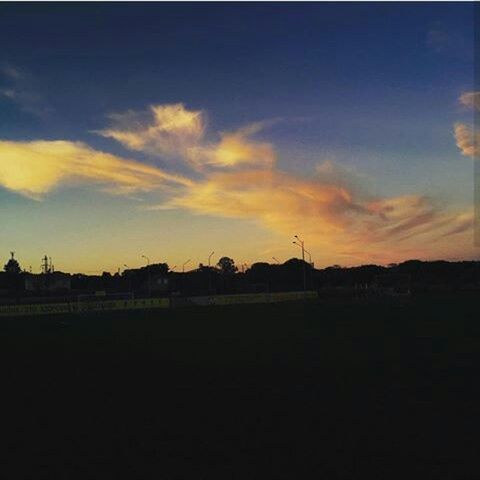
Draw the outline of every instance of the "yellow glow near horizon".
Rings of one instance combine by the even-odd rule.
[[[113,265],[137,258],[137,252],[148,248],[155,252],[155,224],[162,224],[163,229],[181,231],[188,241],[176,241],[160,261],[179,263],[185,254],[201,263],[205,250],[220,249],[231,257],[235,251],[243,263],[268,259],[273,255],[290,256],[289,238],[296,232],[305,236],[312,249],[319,251],[326,263],[394,262],[416,256],[423,258],[473,256],[475,249],[472,243],[473,215],[470,209],[448,209],[421,193],[381,197],[374,196],[365,191],[358,178],[332,161],[317,164],[311,175],[287,172],[277,165],[274,145],[251,138],[268,124],[257,122],[234,131],[220,133],[217,141],[206,141],[205,136],[206,125],[203,112],[187,110],[183,104],[151,106],[147,118],[144,113],[130,112],[111,116],[116,126],[98,133],[116,140],[128,148],[168,159],[172,165],[168,170],[97,150],[81,142],[40,140],[27,142],[0,141],[0,186],[36,200],[45,198],[58,187],[81,186],[126,199],[135,194],[138,205],[126,217],[118,212],[127,205],[111,207],[101,228],[92,239],[87,232],[80,242],[90,246],[90,251],[79,248],[74,224],[69,233],[76,240],[61,246],[66,258],[69,249],[84,256],[64,267],[69,270],[86,266],[89,271],[95,262],[86,258],[93,247],[101,245],[103,268],[112,269]],[[474,144],[467,126],[457,123],[455,130],[458,146],[466,156],[474,156]],[[203,236],[202,230],[228,223],[238,229],[234,238],[223,232],[215,238],[219,248],[213,246],[213,241]],[[258,231],[262,241],[261,251],[241,238],[242,222],[248,222],[249,241]],[[66,225],[73,212],[65,210],[60,214]],[[113,241],[111,232],[115,232],[126,241]],[[475,107],[475,96],[463,101]],[[79,213],[82,222],[92,212]],[[150,194],[148,203],[141,194]],[[180,213],[185,224],[179,226]],[[112,220],[112,212],[120,219]],[[188,173],[174,173],[180,169]]]

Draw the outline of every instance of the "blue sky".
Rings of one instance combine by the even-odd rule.
[[[275,169],[290,174],[310,177],[320,163],[329,162],[342,172],[351,172],[371,196],[389,198],[408,194],[435,197],[435,202],[464,211],[472,206],[472,162],[463,156],[456,145],[453,130],[454,123],[471,121],[472,111],[459,104],[461,94],[473,91],[473,3],[380,3],[152,4],[84,4],[1,4],[0,9],[0,91],[0,140],[15,142],[60,140],[85,143],[91,148],[207,182],[210,173],[192,171],[189,163],[174,161],[167,155],[128,147],[117,139],[95,133],[111,125],[110,113],[145,112],[153,105],[183,104],[187,111],[203,111],[205,126],[204,142],[218,142],[222,132],[233,132],[253,122],[267,122],[252,138],[273,146],[277,155]],[[113,211],[118,213],[122,225],[115,236],[129,240],[122,254],[133,263],[142,245],[131,238],[131,231],[145,232],[145,248],[155,250],[155,229],[178,231],[180,236],[197,236],[200,249],[209,250],[212,242],[250,262],[280,252],[287,258],[296,253],[275,245],[287,235],[284,230],[255,215],[187,208],[152,211],[138,208],[138,203],[157,203],[151,191],[141,199],[112,197],[84,182],[73,186],[59,185],[40,199],[31,200],[12,188],[0,188],[0,209],[6,228],[0,247],[7,252],[33,233],[30,216],[38,210],[40,224],[58,221],[66,226],[62,235],[47,235],[42,248],[60,252],[66,269],[95,269],[99,261],[83,254],[74,261],[70,258],[81,242],[76,226],[86,219],[98,218],[99,237],[108,239]],[[228,231],[245,232],[261,246],[257,250],[233,243]],[[123,241],[118,240],[117,257],[108,259],[99,268],[113,269],[121,263]],[[318,254],[320,264],[341,263],[332,248],[327,255]],[[31,263],[41,253],[24,244],[24,255]],[[174,264],[185,255],[172,249],[167,260]],[[85,202],[85,193],[99,205],[95,213]],[[205,231],[215,229],[216,237],[200,240]],[[363,261],[347,256],[345,263]],[[86,243],[95,251],[95,241]]]

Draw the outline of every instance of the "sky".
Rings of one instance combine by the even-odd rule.
[[[292,241],[298,234],[318,268],[332,265],[387,264],[410,259],[478,259],[480,248],[474,241],[474,183],[479,177],[473,118],[480,108],[480,93],[474,84],[474,3],[163,3],[1,4],[0,12],[0,260],[14,250],[23,268],[39,272],[42,255],[52,256],[57,271],[95,273],[137,267],[149,262],[166,262],[177,270],[192,268],[227,255],[238,263],[285,261],[302,253]]]

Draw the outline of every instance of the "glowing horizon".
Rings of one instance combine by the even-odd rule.
[[[40,258],[46,254],[53,257],[57,271],[95,273],[145,265],[144,254],[154,263],[166,262],[177,270],[189,258],[188,270],[207,263],[210,252],[234,258],[238,265],[300,257],[291,237],[302,236],[317,266],[397,263],[409,259],[476,259],[480,249],[474,245],[473,165],[477,160],[478,133],[473,130],[473,116],[480,104],[470,73],[473,63],[473,6],[438,6],[432,14],[422,7],[386,6],[386,21],[369,6],[318,5],[304,6],[297,20],[289,20],[287,7],[277,12],[253,5],[240,8],[246,29],[229,38],[230,14],[240,6],[208,6],[211,15],[225,14],[225,27],[214,29],[208,16],[199,18],[196,6],[174,6],[187,15],[187,26],[198,20],[199,43],[192,47],[189,31],[174,22],[168,28],[171,35],[185,34],[175,44],[150,43],[156,31],[142,6],[114,6],[97,12],[120,45],[96,31],[84,46],[74,36],[89,23],[88,7],[66,9],[60,16],[70,29],[60,30],[65,45],[58,47],[37,27],[31,31],[39,46],[39,58],[29,57],[26,41],[16,37],[9,26],[0,37],[12,50],[7,58],[0,57],[0,215],[3,227],[0,237],[0,256],[6,260],[13,249],[23,268],[39,272]],[[357,8],[371,24],[378,42],[372,51],[370,38],[357,45],[363,27],[344,25],[338,18],[338,11],[354,15]],[[315,31],[315,21],[338,25],[344,36],[335,53],[349,63],[343,71],[321,42],[339,42],[338,33]],[[278,24],[286,24],[293,30],[312,32],[310,37],[285,42],[271,38]],[[9,5],[0,21],[0,28],[9,18],[34,24],[37,13],[22,14],[20,7]],[[386,28],[398,15],[416,19],[402,34],[405,44],[397,42],[398,31]],[[137,15],[142,27],[119,37],[119,17]],[[286,66],[304,59],[306,70],[318,81],[292,74]],[[257,14],[262,16],[266,29],[251,40]],[[144,54],[127,51],[119,57],[122,42],[133,42]],[[438,77],[440,67],[454,64],[456,69],[451,78]],[[44,5],[44,21],[56,25],[60,18]],[[88,71],[99,71],[95,79],[77,69],[75,59],[82,59]],[[160,3],[148,14],[157,19],[169,12]],[[229,40],[229,53],[216,49],[214,39]],[[263,82],[252,83],[260,61],[264,69]],[[372,53],[358,65],[355,50]],[[446,32],[439,44],[432,32],[435,28]],[[402,59],[404,70],[387,58],[387,54]],[[212,63],[207,72],[199,62],[201,58]],[[231,60],[234,51],[239,55],[241,67]],[[235,78],[240,85],[233,96],[231,90]],[[408,70],[420,72],[414,82]],[[120,82],[118,71],[128,72]],[[424,35],[414,34],[421,24]],[[384,78],[376,72],[383,65]]]

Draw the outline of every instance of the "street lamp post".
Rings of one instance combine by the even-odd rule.
[[[302,251],[302,257],[303,275],[303,288],[305,292],[306,290],[306,278],[305,259],[305,254],[304,241],[299,238],[298,235],[293,236],[298,240],[298,242],[294,241],[292,243],[301,247]]]
[[[313,283],[312,279],[313,277],[313,269],[314,265],[312,261],[311,253],[308,250],[304,249],[305,253],[308,254],[309,258],[309,262],[311,269],[310,267],[309,281],[312,286]]]
[[[150,264],[150,259],[145,255],[141,255],[141,257],[147,260],[147,264],[148,282],[148,294],[150,298],[151,296],[151,273],[149,268],[148,268]]]
[[[128,277],[129,283],[128,281],[130,292],[130,293],[132,296],[133,299],[132,279],[130,274]],[[128,271],[130,268],[127,264],[124,264],[124,268],[125,266]]]
[[[304,248],[305,253],[307,253],[309,257],[309,262],[312,267],[312,261],[310,252],[305,249]]]
[[[209,269],[208,270],[208,293],[210,294],[212,290],[212,278],[211,280],[212,273],[210,269],[211,263],[211,258],[214,254],[216,252],[212,251],[208,258],[208,265]]]
[[[190,259],[189,259],[183,263],[182,268],[182,272],[184,275],[185,271],[185,265],[189,263],[190,261]],[[182,275],[181,281],[182,289],[184,289],[185,283],[185,279]],[[184,291],[183,294],[185,294]]]
[[[210,268],[211,264],[211,258],[214,254],[216,252],[212,251],[208,258],[208,265]]]

